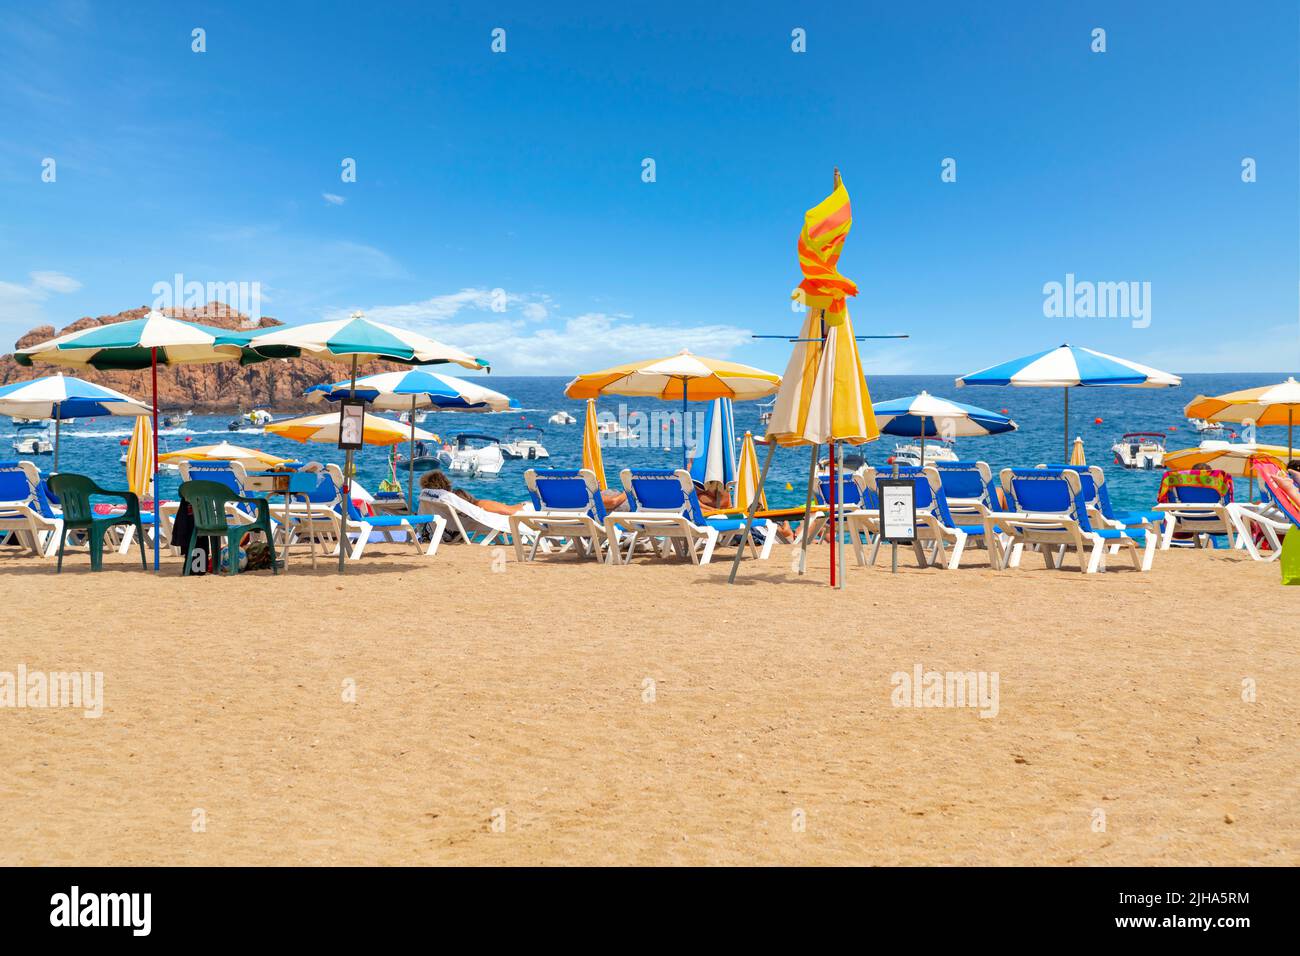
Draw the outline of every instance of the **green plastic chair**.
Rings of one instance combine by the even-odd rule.
[[[56,573],[61,573],[67,535],[69,531],[83,530],[87,533],[90,549],[91,571],[102,570],[103,543],[106,532],[113,527],[127,525],[134,526],[141,553],[142,566],[147,570],[142,523],[138,496],[132,492],[108,490],[100,487],[91,478],[82,475],[62,473],[51,476],[48,480],[48,486],[61,503],[63,526],[60,536]],[[90,499],[92,495],[120,498],[126,502],[126,510],[123,514],[106,517],[95,517]]]
[[[198,537],[219,537],[226,540],[229,574],[238,574],[238,546],[244,535],[252,531],[260,530],[265,534],[268,546],[273,552],[274,547],[268,502],[263,498],[239,496],[227,486],[219,482],[202,480],[192,480],[181,483],[179,491],[181,498],[190,503],[194,516],[194,525],[185,554],[183,576],[190,575],[190,560]],[[226,505],[232,503],[256,506],[256,516],[252,523],[232,526],[227,521]],[[278,574],[277,563],[272,553],[271,567],[274,574]]]

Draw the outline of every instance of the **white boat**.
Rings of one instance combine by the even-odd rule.
[[[765,425],[770,423],[775,405],[775,398],[769,403],[759,405],[760,412],[759,419],[760,424]]]
[[[1190,425],[1195,428],[1201,441],[1214,440],[1228,440],[1230,430],[1228,426],[1222,423],[1212,422],[1202,419],[1191,418]],[[1234,432],[1231,437],[1236,437]]]
[[[923,461],[920,441],[896,445],[893,454],[889,459],[890,464],[896,463],[905,466],[920,466],[938,462],[959,461],[960,457],[952,440],[934,439],[927,439],[924,446],[924,463]]]
[[[607,440],[620,441],[627,441],[636,440],[638,436],[636,431],[620,424],[617,420],[611,418],[597,421],[597,431],[598,437],[603,437]]]
[[[40,455],[53,453],[53,445],[45,428],[38,424],[27,423],[18,426],[12,446],[16,453],[22,455]]]
[[[53,418],[34,418],[18,417],[16,416],[11,419],[15,425],[20,426],[28,425],[31,426],[37,426],[43,428],[53,427],[54,423]]]
[[[501,452],[506,458],[515,459],[536,460],[549,458],[549,453],[540,441],[545,432],[535,426],[529,425],[512,428],[508,436],[509,440],[501,444]]]
[[[555,425],[571,425],[576,423],[577,419],[572,415],[566,411],[560,410],[548,418],[548,423]]]
[[[1162,467],[1166,436],[1162,433],[1149,433],[1137,432],[1124,434],[1112,447],[1116,463],[1127,469],[1138,470],[1149,470]]]
[[[415,425],[423,424],[427,421],[428,415],[428,410],[417,410],[415,414]],[[403,425],[411,425],[411,414],[409,410],[400,413],[399,420]]]
[[[444,446],[438,453],[438,458],[448,473],[465,476],[494,476],[499,474],[505,459],[499,439],[487,435],[471,433],[463,433],[455,436],[451,445]]]
[[[260,428],[271,422],[273,418],[270,412],[263,409],[255,409],[247,413],[243,413],[228,423],[228,430],[235,431],[247,428]]]

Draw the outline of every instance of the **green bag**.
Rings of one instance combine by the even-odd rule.
[[[1300,527],[1291,527],[1287,532],[1284,538],[1280,554],[1280,560],[1282,580],[1282,585],[1300,585]]]

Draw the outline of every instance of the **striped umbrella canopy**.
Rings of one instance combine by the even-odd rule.
[[[302,442],[339,443],[340,416],[336,411],[269,423],[265,427],[265,432]],[[402,443],[408,439],[408,428],[399,422],[367,412],[364,416],[362,442],[367,445],[386,446]],[[418,440],[435,440],[435,436],[417,427],[413,432]]]
[[[1016,359],[956,378],[956,386],[987,385],[1029,387],[1060,387],[1064,393],[1064,461],[1069,457],[1069,387],[1116,386],[1143,388],[1173,387],[1181,384],[1181,377],[1148,366],[1086,348],[1064,344],[1056,348]]]
[[[603,453],[600,444],[595,399],[588,399],[586,403],[586,412],[584,420],[582,454],[582,468],[591,470],[595,475],[602,490],[608,488],[603,462]]]
[[[115,415],[120,416],[142,416],[150,414],[150,406],[113,389],[60,374],[10,384],[0,387],[0,414],[24,418],[49,418],[55,421],[55,436],[53,469],[57,472],[59,465],[61,420]]]
[[[163,365],[195,364],[240,359],[243,353],[238,345],[222,342],[231,333],[226,330],[178,320],[152,309],[144,318],[80,330],[16,351],[14,357],[18,364],[28,366],[37,361],[70,367],[91,367],[101,370],[153,370],[152,393],[153,443],[152,458],[155,469],[157,462],[157,366]],[[160,535],[154,534],[154,570],[158,571],[160,559]],[[158,496],[154,494],[154,527],[161,528]]]
[[[735,500],[732,505],[748,510],[757,496],[757,507],[765,510],[767,506],[765,492],[761,485],[759,464],[753,434],[746,430],[739,455],[739,462],[737,471]]]
[[[695,449],[695,455],[690,461],[689,472],[692,480],[702,485],[716,482],[729,487],[736,477],[734,410],[730,399],[719,398],[712,401],[707,408],[703,433]]]
[[[289,358],[302,356],[358,364],[374,360],[392,361],[413,365],[453,363],[475,370],[489,367],[486,361],[412,331],[372,321],[359,312],[354,312],[349,318],[316,322],[249,333],[225,333],[223,342],[238,345],[258,358]]]
[[[142,498],[150,496],[156,474],[155,449],[152,430],[149,418],[141,416],[136,419],[128,448],[126,465],[129,490]]]
[[[920,438],[922,459],[924,463],[925,439],[930,438],[954,438],[998,434],[1016,430],[1017,424],[1004,415],[974,406],[959,403],[921,391],[918,395],[876,403],[873,408],[881,432],[898,436]]]
[[[276,467],[294,461],[294,459],[280,457],[263,451],[222,441],[217,444],[187,448],[159,455],[159,461],[163,463],[177,463],[183,461],[237,461],[246,466],[255,468]]]
[[[1257,426],[1287,425],[1288,431],[1288,456],[1294,452],[1293,428],[1300,408],[1300,383],[1293,377],[1274,385],[1241,390],[1216,397],[1198,396],[1183,410],[1188,418],[1200,418],[1216,422],[1253,423]]]
[[[1254,479],[1256,474],[1252,458],[1271,458],[1285,466],[1290,451],[1286,447],[1251,443],[1232,443],[1216,440],[1208,440],[1199,446],[1166,452],[1163,458],[1163,467],[1170,471],[1190,470],[1199,465],[1223,471],[1233,476]]]

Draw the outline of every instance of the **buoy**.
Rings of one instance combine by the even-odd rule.
[[[186,436],[184,441],[188,443],[193,441],[191,436]]]
[[[1006,408],[1002,408],[1001,411],[1002,414],[1009,414],[1009,410]]]
[[[129,440],[127,439],[122,439],[120,442],[120,446],[125,447],[129,445]]]
[[[793,487],[792,483],[788,482],[785,485],[785,490],[789,491],[793,491]]]
[[[1102,424],[1104,420],[1100,417],[1098,417],[1094,419],[1094,423],[1097,424]]]

